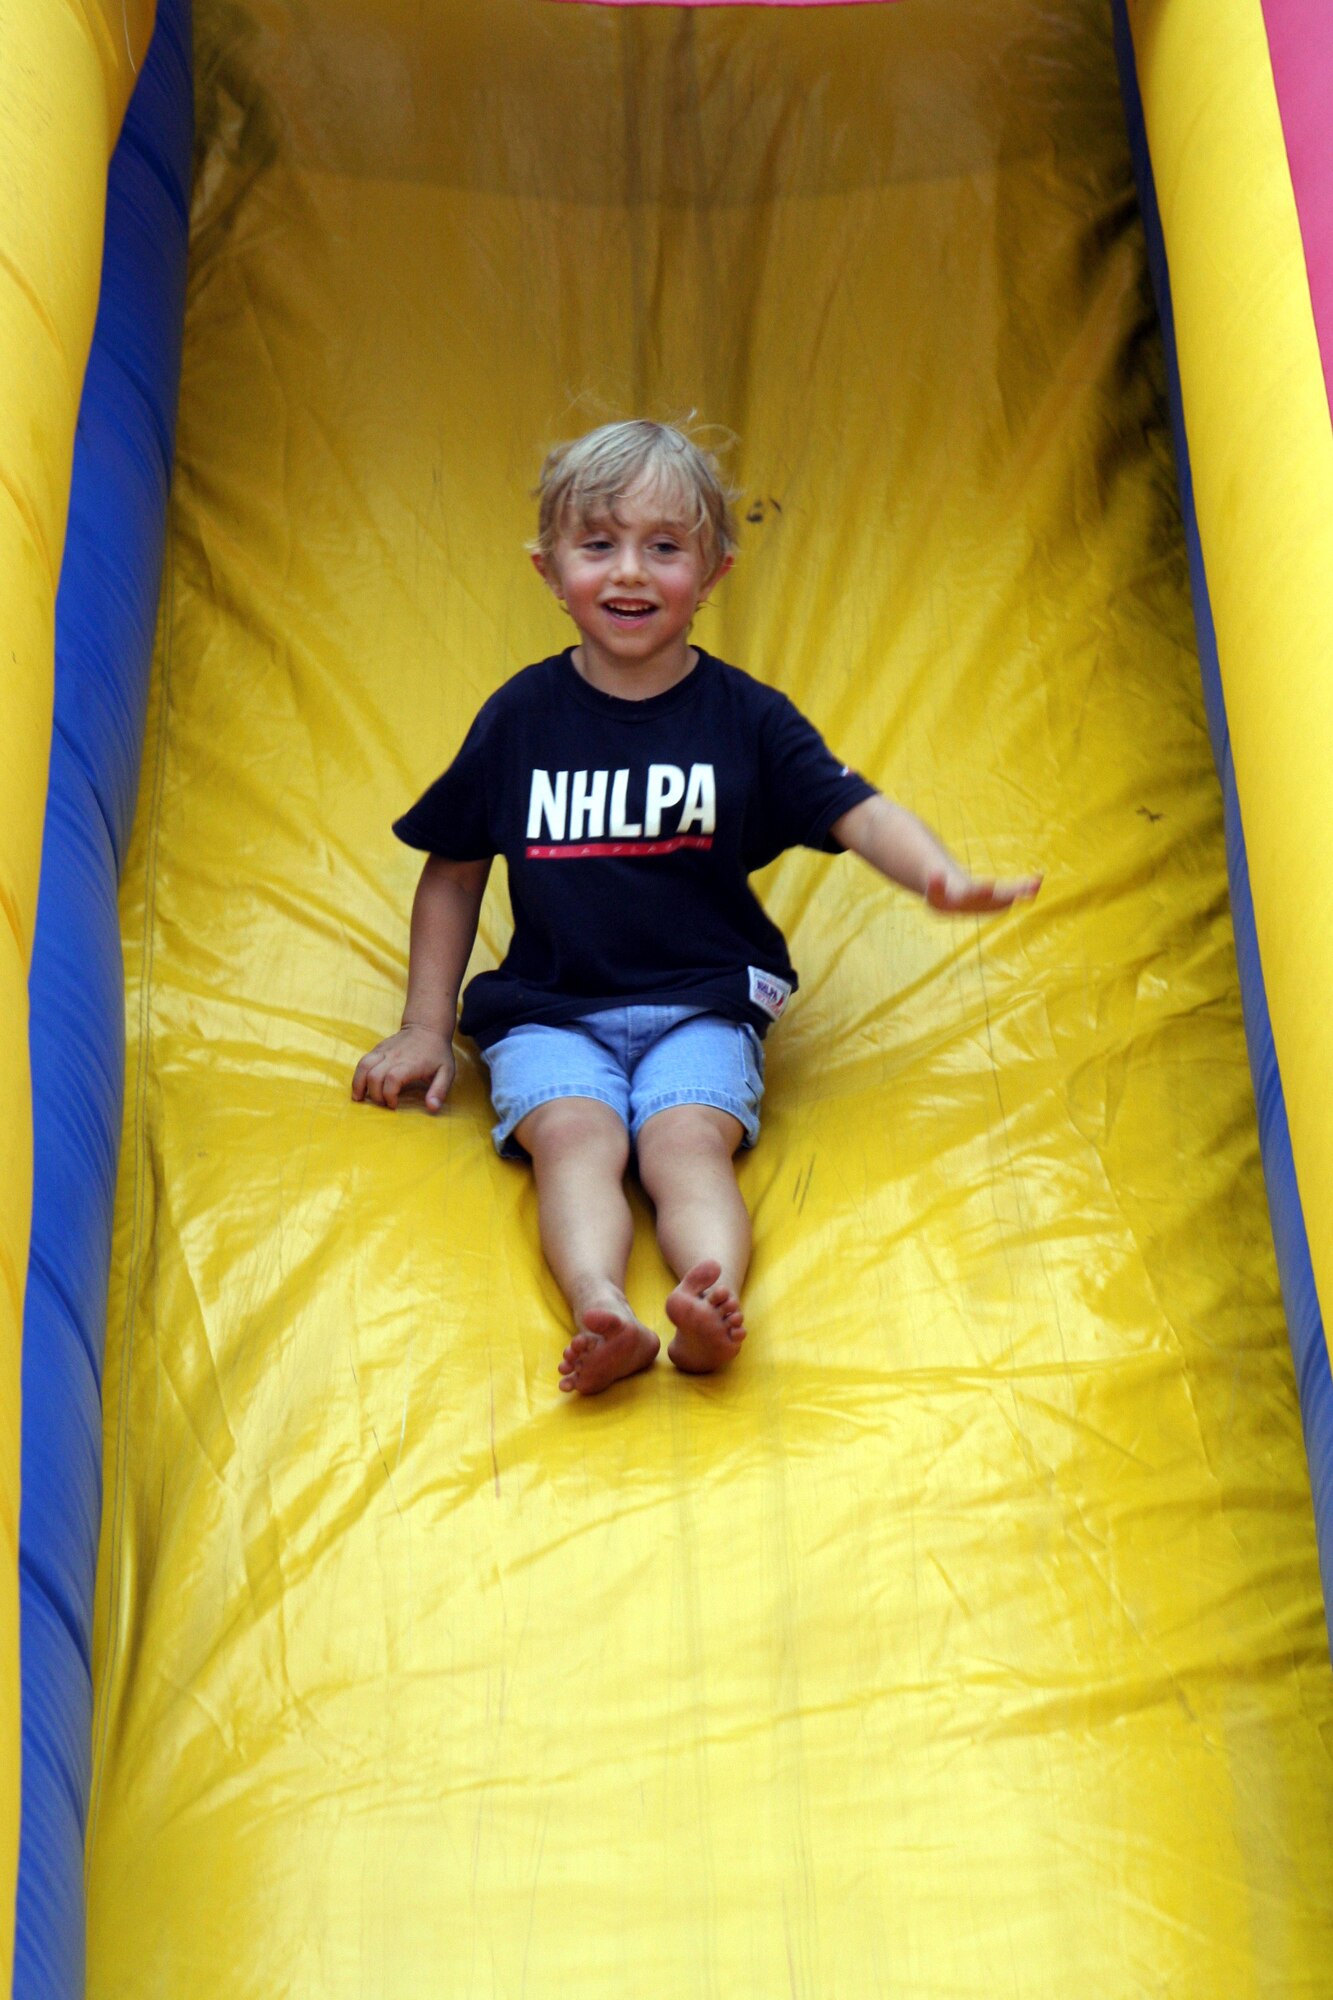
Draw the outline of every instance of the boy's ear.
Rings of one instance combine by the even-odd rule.
[[[720,563],[712,575],[705,584],[698,601],[700,605],[706,603],[713,590],[734,567],[735,556],[728,554]]]
[[[560,587],[558,574],[555,567],[541,551],[530,551],[532,564],[542,580],[563,605],[564,597]]]

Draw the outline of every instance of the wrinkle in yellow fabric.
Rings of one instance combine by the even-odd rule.
[[[201,141],[172,548],[143,796],[124,900],[135,1046],[115,1262],[90,1890],[92,1995],[754,1996],[1328,1995],[1333,1709],[1297,1408],[1265,1214],[1161,382],[1107,25],[1095,0],[697,11],[200,1]],[[794,695],[843,754],[991,870],[1048,869],[1041,901],[1009,922],[945,926],[847,860],[789,854],[760,881],[804,978],[769,1052],[765,1136],[740,1168],[758,1239],[744,1360],[724,1381],[686,1382],[665,1368],[586,1406],[556,1394],[564,1311],[537,1254],[531,1181],[491,1153],[481,1064],[468,1050],[445,1118],[352,1106],[351,1066],[398,1019],[414,869],[387,822],[446,761],[484,695],[563,633],[523,554],[542,449],[606,414],[698,412],[734,433],[744,548],[699,636]],[[629,1284],[655,1317],[668,1282],[642,1212]],[[508,932],[503,880],[486,903],[477,963],[494,963]]]

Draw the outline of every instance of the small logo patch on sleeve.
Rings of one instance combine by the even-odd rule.
[[[792,990],[791,983],[759,968],[749,966],[749,1000],[775,1021],[780,1020]]]

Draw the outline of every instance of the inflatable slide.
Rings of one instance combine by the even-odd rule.
[[[897,4],[594,5],[548,1],[170,0],[0,0],[1,977],[6,1011],[0,1176],[0,1960],[19,2000],[1055,2000],[1328,2000],[1333,1994],[1333,1691],[1319,1562],[1333,1575],[1333,1386],[1321,1307],[1333,1286],[1333,833],[1333,161],[1325,132],[1333,38],[1321,0],[897,0]],[[566,637],[525,556],[542,453],[608,417],[641,413],[709,425],[741,500],[741,559],[700,620],[701,643],[791,693],[841,755],[990,872],[1046,871],[1038,903],[991,924],[939,920],[851,858],[793,851],[757,880],[802,975],[769,1051],[764,1134],[740,1170],[757,1229],[745,1355],[726,1377],[688,1380],[664,1365],[587,1402],[557,1393],[564,1309],[538,1254],[530,1177],[491,1151],[482,1067],[468,1046],[444,1117],[352,1103],[356,1059],[399,1019],[416,860],[389,833],[501,680]],[[632,1296],[655,1316],[669,1283],[639,1197]],[[475,965],[495,963],[509,923],[502,870],[489,889]]]

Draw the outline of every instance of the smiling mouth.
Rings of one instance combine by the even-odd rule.
[[[616,620],[627,624],[641,622],[653,614],[657,607],[641,600],[613,600],[605,603],[602,608]]]

